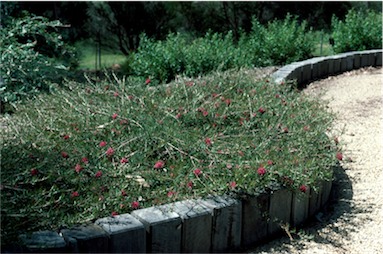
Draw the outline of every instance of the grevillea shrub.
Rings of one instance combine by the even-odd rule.
[[[350,10],[347,14],[344,20],[340,20],[334,16],[332,19],[332,36],[334,40],[334,52],[339,53],[351,51],[355,51],[373,49],[382,49],[382,14],[371,11],[364,12],[360,11]]]
[[[210,194],[255,195],[280,188],[303,192],[304,187],[314,189],[320,180],[328,180],[331,176],[331,168],[340,158],[334,139],[325,135],[331,126],[332,116],[318,102],[308,99],[293,89],[291,83],[275,84],[267,78],[259,78],[262,73],[256,70],[242,69],[238,71],[220,72],[196,79],[180,78],[166,85],[151,86],[151,82],[139,79],[119,79],[112,77],[95,85],[90,81],[84,84],[69,82],[52,94],[42,94],[33,100],[20,104],[16,113],[3,117],[8,129],[1,128],[3,140],[1,168],[2,242],[24,231],[65,227],[107,216],[131,212],[132,210],[189,198],[205,197]]]

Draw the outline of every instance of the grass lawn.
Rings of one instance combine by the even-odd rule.
[[[96,65],[96,61],[97,49],[96,44],[86,41],[82,41],[75,44],[76,49],[77,48],[80,54],[79,69],[84,70],[94,70]],[[109,49],[101,48],[101,68],[108,68],[115,64],[122,64],[126,60],[126,56],[124,56],[121,52],[115,51]]]
[[[2,221],[1,233],[3,242],[12,239],[21,232],[43,229],[55,229],[94,220],[101,217],[131,212],[132,210],[189,198],[205,197],[210,194],[253,195],[284,187],[296,191],[315,188],[318,180],[330,178],[330,168],[336,161],[337,145],[326,134],[331,125],[332,117],[318,102],[306,98],[293,88],[294,84],[275,84],[268,78],[262,78],[259,70],[242,69],[216,73],[196,79],[181,78],[169,84],[154,86],[151,81],[132,78],[119,79],[113,75],[98,83],[89,82],[83,83],[68,82],[61,88],[57,88],[53,94],[43,94],[18,106],[16,114],[3,116],[8,128],[1,130],[3,138],[1,179]]]

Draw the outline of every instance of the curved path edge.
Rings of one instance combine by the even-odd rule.
[[[211,197],[203,200],[189,200],[136,210],[131,213],[98,219],[93,223],[59,231],[40,231],[29,234],[20,235],[22,246],[12,250],[19,252],[48,252],[137,253],[160,252],[223,252],[252,246],[265,241],[283,232],[283,227],[289,225],[298,226],[312,217],[328,202],[333,182],[322,181],[319,185],[318,191],[308,190],[305,194],[292,192],[285,189],[275,191],[271,193],[239,200],[228,196]],[[272,74],[274,81],[278,83],[290,80],[295,80],[300,88],[312,81],[348,71],[369,66],[382,66],[382,50],[369,50],[352,52],[326,57],[319,57],[289,64]]]

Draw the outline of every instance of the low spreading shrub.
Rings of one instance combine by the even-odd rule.
[[[238,71],[219,72],[197,79],[179,79],[169,84],[152,86],[150,78],[140,84],[138,79],[120,79],[113,77],[95,85],[90,80],[85,84],[69,82],[52,94],[42,94],[32,100],[20,104],[16,113],[3,119],[9,128],[1,128],[3,138],[1,179],[2,223],[1,231],[3,243],[21,232],[43,229],[53,230],[111,215],[126,213],[136,209],[189,198],[204,197],[209,194],[254,195],[283,187],[302,192],[310,188],[315,189],[318,181],[331,178],[331,167],[340,156],[335,144],[326,134],[333,118],[318,102],[308,99],[291,88],[292,84],[276,84],[265,78],[259,78],[258,71],[242,69]]]
[[[334,51],[337,53],[352,51],[358,51],[372,49],[382,49],[382,15],[378,13],[371,11],[364,12],[360,11],[350,10],[347,14],[344,21],[340,20],[334,16],[332,19],[332,29],[333,31],[332,36],[334,40]]]

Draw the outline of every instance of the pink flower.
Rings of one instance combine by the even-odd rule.
[[[83,163],[88,164],[89,162],[89,161],[87,157],[83,157],[81,160]]]
[[[114,153],[114,149],[111,147],[109,147],[106,152],[107,157],[108,156],[112,156]]]
[[[269,165],[273,165],[273,161],[272,160],[268,160],[267,164]]]
[[[156,162],[154,166],[155,169],[162,169],[164,167],[165,163],[164,161],[160,160]]]
[[[64,158],[69,158],[69,155],[65,152],[61,152],[61,156]]]
[[[205,110],[202,112],[204,117],[208,116],[209,112],[208,114],[208,111]]]
[[[101,141],[99,144],[100,147],[103,147],[107,145],[107,142],[105,141]]]
[[[116,114],[115,112],[112,116],[112,119],[116,119],[118,116],[117,112]]]
[[[114,91],[114,97],[118,97],[119,95],[120,94],[116,91],[115,93]]]
[[[168,197],[172,197],[175,193],[176,192],[171,191],[170,190],[167,194]]]
[[[124,159],[123,157],[120,161],[121,164],[124,164],[128,162],[128,159],[124,157]]]
[[[71,193],[71,196],[72,198],[80,196],[78,195],[80,194],[76,191],[75,191]]]
[[[336,154],[336,158],[340,161],[344,160],[343,159],[343,157],[342,153],[338,152]]]
[[[257,171],[257,173],[261,176],[262,176],[266,173],[266,169],[262,167],[259,167]]]
[[[150,78],[147,78],[145,82],[146,86],[147,85],[151,82]]]
[[[78,173],[82,171],[83,169],[81,165],[80,164],[76,164],[75,169],[76,172]]]
[[[307,186],[305,185],[301,185],[299,189],[301,192],[306,193],[307,189]]]
[[[95,175],[96,178],[98,178],[102,176],[102,172],[100,171],[98,171]]]
[[[205,138],[205,141],[206,145],[211,146],[212,144],[211,139],[209,138]]]
[[[237,185],[235,181],[233,181],[229,183],[229,185],[231,189],[235,189]]]
[[[30,173],[33,177],[34,176],[38,174],[38,170],[36,168],[32,168],[34,169],[31,169]]]
[[[138,201],[134,201],[131,203],[131,207],[134,209],[138,209],[140,205]]]
[[[112,217],[117,216],[119,214],[115,211],[114,210],[111,214]]]
[[[187,187],[190,189],[194,188],[193,187],[193,183],[194,182],[190,181],[187,183]]]
[[[230,99],[226,99],[225,102],[228,107],[231,103],[231,100]]]
[[[65,135],[64,134],[63,139],[67,140],[71,137],[69,135]]]
[[[310,127],[308,126],[304,126],[303,129],[305,131],[309,131],[310,129]]]
[[[193,171],[195,175],[195,176],[199,177],[198,176],[202,174],[202,173],[201,169],[198,168]]]
[[[258,110],[258,112],[262,114],[265,113],[266,110],[264,108],[260,107]]]

